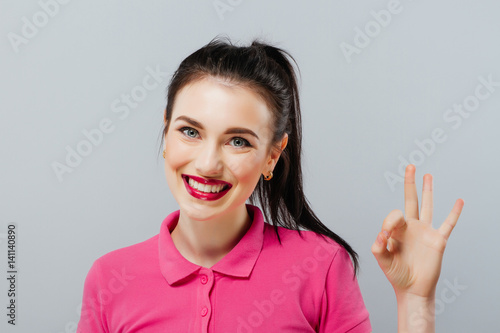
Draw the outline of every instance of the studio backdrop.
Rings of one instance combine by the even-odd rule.
[[[434,228],[442,223],[459,197],[465,200],[464,210],[449,240],[436,293],[436,328],[438,332],[498,332],[500,266],[498,261],[500,226],[498,212],[500,121],[500,5],[498,1],[404,0],[348,1],[265,1],[261,0],[145,1],[7,0],[0,3],[0,160],[0,332],[75,332],[80,313],[84,280],[94,260],[110,251],[141,242],[159,233],[162,220],[178,207],[168,188],[159,147],[168,82],[181,60],[217,36],[228,36],[235,44],[246,45],[256,37],[291,52],[300,69],[300,94],[303,117],[304,187],[312,207],[326,225],[347,240],[360,255],[359,283],[375,332],[396,332],[397,318],[395,294],[370,251],[385,216],[393,209],[404,209],[403,175],[406,164],[415,164],[417,187],[420,199],[423,175],[430,172],[434,180]]]

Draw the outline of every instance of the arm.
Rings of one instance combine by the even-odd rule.
[[[435,291],[441,269],[442,260],[447,241],[461,213],[464,203],[463,199],[458,199],[449,215],[437,230],[432,227],[433,200],[432,195],[432,178],[430,174],[424,176],[422,199],[422,204],[419,218],[418,205],[418,197],[415,182],[415,166],[409,164],[406,169],[404,190],[405,194],[405,206],[406,218],[400,210],[392,210],[383,222],[382,229],[372,247],[372,252],[377,260],[379,265],[395,291],[398,307],[398,333],[409,333],[420,332],[431,333],[435,332]]]
[[[77,333],[107,333],[107,331],[104,327],[103,313],[102,308],[104,303],[101,301],[100,292],[103,290],[101,280],[101,271],[99,263],[97,259],[93,264],[88,273],[84,285],[83,298],[80,318],[77,329]]]
[[[319,325],[317,332],[322,333],[362,333],[371,332],[371,326],[369,318],[369,314],[365,306],[357,280],[355,276],[352,262],[347,251],[339,246],[334,255],[326,276],[324,291],[322,298]]]
[[[435,305],[435,297],[421,297],[416,295],[403,293],[398,295],[397,294],[398,316],[398,332],[420,332],[431,333],[435,332],[435,317],[434,313]]]

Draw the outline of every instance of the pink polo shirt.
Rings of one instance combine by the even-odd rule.
[[[348,254],[340,245],[328,238],[324,239],[312,231],[301,231],[302,239],[296,231],[278,227],[281,242],[280,246],[273,226],[264,222],[261,209],[247,204],[247,209],[252,219],[252,225],[237,245],[210,269],[192,263],[184,258],[176,248],[170,234],[178,221],[179,211],[174,212],[165,218],[161,226],[160,233],[140,243],[110,252],[95,260],[85,280],[81,315],[77,333],[120,332],[172,332],[176,333],[193,332],[241,333],[260,332],[341,332],[362,333],[371,332],[369,316],[364,304],[357,281],[353,276],[353,266]]]

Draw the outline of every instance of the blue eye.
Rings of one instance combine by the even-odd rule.
[[[230,140],[231,145],[235,147],[241,148],[242,147],[251,147],[250,143],[246,140],[242,138],[238,137],[235,137]]]
[[[180,131],[185,135],[191,138],[196,138],[198,135],[198,131],[192,128],[188,127],[185,127],[180,129]]]

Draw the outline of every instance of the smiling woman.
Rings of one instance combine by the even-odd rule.
[[[189,56],[182,62],[170,81],[162,133],[165,174],[167,183],[180,208],[163,219],[159,234],[137,244],[113,251],[97,259],[86,276],[79,332],[371,332],[371,325],[356,278],[358,264],[357,255],[347,242],[324,225],[311,210],[303,191],[301,167],[301,120],[296,76],[291,57],[286,51],[256,40],[249,47],[237,46],[221,39],[215,39]],[[388,215],[371,250],[394,288],[398,302],[399,332],[431,332],[434,328],[432,306],[446,240],[457,221],[464,202],[459,198],[451,214],[439,230],[432,229],[432,178],[425,176],[423,201],[420,221],[414,177],[415,167],[409,164],[406,171],[405,185],[406,219],[396,209]],[[116,280],[125,282],[121,289],[115,288]]]
[[[178,92],[171,117],[171,124],[165,136],[165,170],[168,183],[173,194],[181,209],[181,221],[172,234],[173,241],[185,224],[184,219],[208,221],[200,225],[199,232],[204,235],[218,225],[224,230],[231,231],[242,229],[240,223],[248,223],[245,203],[254,190],[261,174],[268,174],[274,167],[279,156],[279,150],[270,150],[272,141],[271,115],[264,100],[251,90],[243,87],[231,86],[211,77],[195,80]],[[217,244],[227,244],[227,240],[220,237],[231,238],[235,235],[214,233],[212,236],[221,241]],[[216,185],[220,191],[212,194],[212,185]],[[200,241],[207,237],[200,237],[193,246],[201,246]]]

